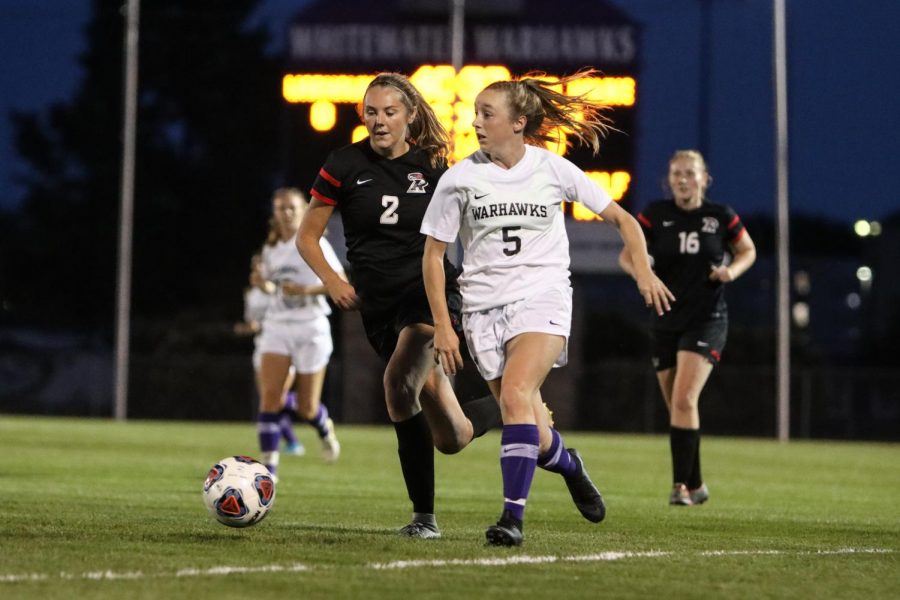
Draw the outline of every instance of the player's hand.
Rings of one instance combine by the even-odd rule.
[[[671,302],[675,302],[675,296],[659,278],[650,270],[649,272],[638,275],[636,279],[638,288],[647,306],[653,308],[659,316],[671,310]]]
[[[730,282],[734,280],[733,274],[727,266],[721,265],[716,266],[712,266],[709,277],[710,280],[723,282]]]
[[[449,324],[443,326],[439,325],[435,327],[434,342],[434,357],[435,363],[441,365],[448,376],[454,375],[463,368],[463,360],[459,348],[459,340],[455,332]]]
[[[354,287],[349,283],[341,279],[338,279],[326,286],[332,300],[340,309],[348,311],[358,310],[361,304],[361,300],[357,294]]]

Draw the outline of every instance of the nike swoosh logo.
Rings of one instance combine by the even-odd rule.
[[[664,227],[668,227],[674,224],[674,221],[663,221],[662,224]]]
[[[697,346],[703,347],[707,347],[710,345],[706,342],[702,341],[697,341]]]
[[[549,322],[550,324],[555,326],[559,326],[560,324],[555,322],[551,320]]]
[[[485,193],[480,195],[475,194],[473,198],[477,200],[480,199],[488,195],[489,195],[489,193]]]
[[[371,179],[359,180],[359,178],[356,182],[357,185],[361,185],[369,182],[373,180],[370,178]]]

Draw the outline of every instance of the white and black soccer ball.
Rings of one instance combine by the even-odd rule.
[[[231,527],[246,527],[256,524],[266,516],[274,504],[276,489],[274,478],[265,466],[252,458],[245,456],[234,456],[221,459],[210,469],[203,487],[203,497],[209,513],[220,522]]]

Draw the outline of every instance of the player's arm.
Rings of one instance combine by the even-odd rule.
[[[728,282],[733,281],[742,275],[756,261],[756,246],[745,229],[741,235],[731,246],[734,258],[728,266],[724,265],[714,266],[711,270],[709,277],[712,280],[717,280],[723,282]]]
[[[427,234],[423,258],[423,275],[425,288],[435,327],[434,342],[435,360],[443,365],[444,371],[449,375],[454,374],[463,367],[463,360],[460,353],[458,338],[452,326],[445,293],[446,277],[444,269],[444,258],[447,246],[446,242],[440,241]]]
[[[328,293],[335,304],[343,310],[355,310],[359,308],[360,300],[353,286],[346,281],[328,262],[320,245],[319,241],[324,234],[327,223],[335,208],[313,197],[303,217],[296,239],[296,246],[302,257],[323,283],[324,290]]]
[[[287,296],[300,296],[319,295],[328,293],[327,287],[321,284],[313,285],[302,285],[289,282],[284,282],[281,287],[282,293]]]
[[[630,261],[626,270],[636,281],[639,291],[643,297],[647,306],[653,306],[658,315],[662,315],[667,311],[671,310],[670,302],[676,301],[674,295],[656,275],[652,270],[645,238],[637,220],[615,202],[610,202],[600,214],[604,220],[616,227],[625,244],[623,252],[628,254],[627,260],[620,257],[620,265],[626,260]]]

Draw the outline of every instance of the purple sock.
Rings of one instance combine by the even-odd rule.
[[[259,412],[257,420],[257,427],[259,443],[261,454],[261,459],[269,470],[274,473],[278,462],[270,457],[277,454],[278,445],[280,436],[279,421],[279,413]]]
[[[329,417],[328,411],[325,405],[320,403],[318,411],[315,417],[308,422],[316,429],[320,437],[325,438],[329,432],[327,425],[327,421]]]
[[[551,428],[552,440],[550,448],[543,454],[538,457],[537,466],[551,472],[559,473],[565,476],[574,474],[577,471],[578,465],[567,450],[560,435],[557,430]]]
[[[292,418],[293,411],[286,408],[279,413],[279,420],[278,422],[281,436],[285,439],[288,444],[293,445],[298,444],[298,439],[293,428],[293,416]]]
[[[504,504],[504,510],[520,521],[523,521],[525,505],[534,474],[538,454],[539,436],[537,426],[528,424],[504,425],[502,432],[500,460],[503,480]]]
[[[296,392],[290,391],[285,395],[285,399],[284,410],[296,411],[297,405]]]

